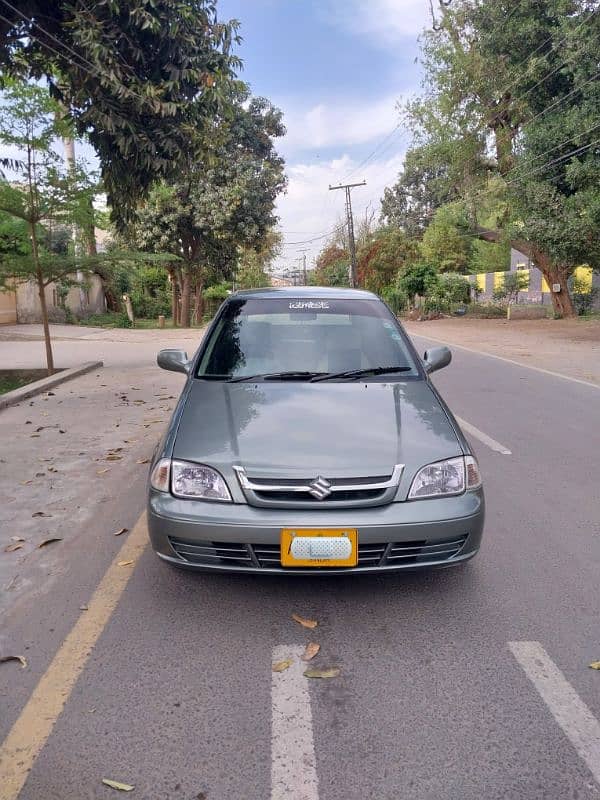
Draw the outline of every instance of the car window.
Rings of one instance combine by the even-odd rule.
[[[382,367],[402,368],[401,378],[418,377],[419,373],[404,335],[386,306],[378,300],[358,299],[312,299],[280,298],[234,298],[227,303],[202,355],[197,372],[198,377],[240,378],[246,376],[285,372],[332,373]]]

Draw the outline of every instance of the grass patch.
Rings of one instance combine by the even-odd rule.
[[[12,376],[0,375],[0,395],[1,395],[19,388],[31,382],[37,378],[26,377],[22,376]]]
[[[114,328],[159,329],[158,319],[146,319],[140,318],[136,319],[134,325],[131,324],[125,312],[108,312],[103,314],[95,314],[81,320],[79,324],[83,326],[93,327]],[[166,319],[164,329],[173,329],[173,323],[172,319]],[[200,326],[191,326],[195,328],[204,327],[204,323]]]

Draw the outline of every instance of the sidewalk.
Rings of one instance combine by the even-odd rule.
[[[440,341],[449,346],[456,345],[512,360],[527,366],[534,366],[600,385],[600,320],[524,320],[518,321],[453,318],[420,322],[403,322],[404,327],[411,336],[420,336]]]

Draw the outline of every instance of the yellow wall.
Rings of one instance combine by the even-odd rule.
[[[476,285],[479,290],[483,292],[485,291],[486,285],[486,274],[484,273],[480,273],[476,275]]]
[[[574,278],[583,285],[582,293],[589,293],[592,288],[592,268],[585,266],[578,266],[574,271]]]
[[[545,278],[542,275],[542,278],[541,291],[545,293],[550,293],[551,289],[548,284]]]
[[[494,273],[494,281],[493,286],[494,290],[499,290],[503,289],[504,285],[504,280],[505,272],[501,271]]]

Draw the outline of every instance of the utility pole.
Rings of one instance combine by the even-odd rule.
[[[356,251],[354,233],[354,228],[351,201],[351,188],[367,185],[364,179],[361,183],[343,184],[335,186],[329,186],[329,190],[345,189],[346,197],[346,208],[350,253],[350,259],[349,282],[351,287],[355,288],[357,284],[357,272]]]
[[[305,249],[300,249],[297,251],[303,254],[302,258],[303,264],[303,285],[307,286],[307,280],[306,257],[306,253],[308,252],[308,248],[303,248]]]

